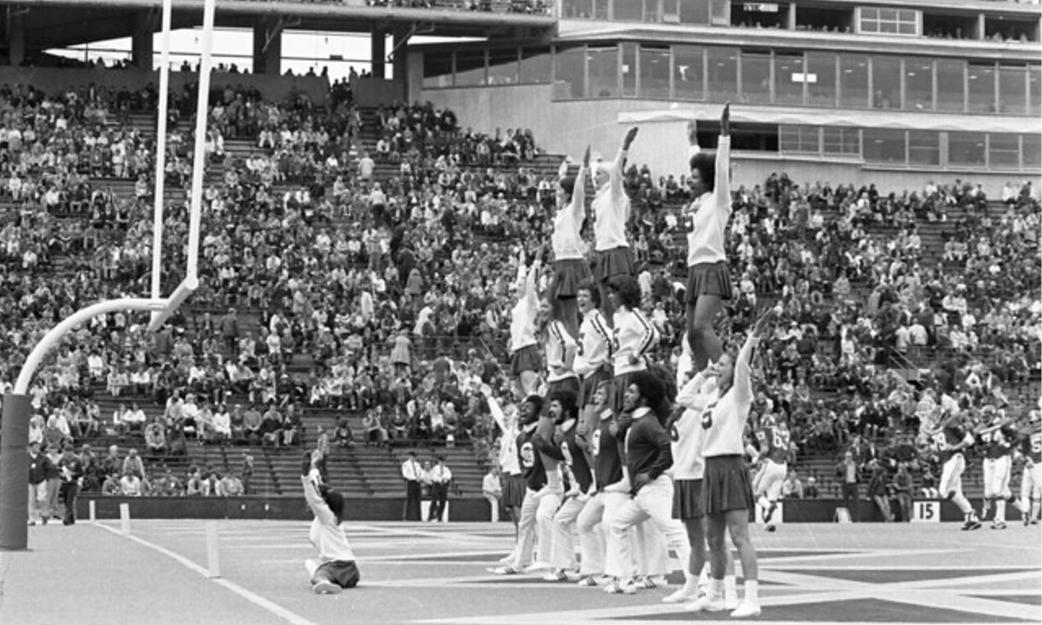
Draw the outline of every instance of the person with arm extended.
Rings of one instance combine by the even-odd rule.
[[[694,359],[695,371],[702,371],[710,361],[716,362],[722,354],[722,344],[714,329],[714,320],[723,308],[725,301],[732,299],[732,290],[725,251],[725,233],[731,210],[730,174],[730,137],[729,104],[726,104],[721,117],[721,131],[715,156],[699,149],[694,123],[689,125],[691,189],[695,198],[684,211],[684,221],[687,231],[688,254],[687,258],[688,276],[686,292],[686,311],[687,333]]]
[[[541,368],[541,360],[538,350],[538,342],[536,336],[536,322],[539,312],[539,306],[536,283],[541,267],[540,254],[536,258],[530,268],[525,273],[523,256],[519,262],[520,296],[511,312],[509,349],[511,356],[511,373],[517,379],[522,396],[529,396],[535,394],[538,384],[538,372]]]
[[[581,247],[581,230],[585,215],[585,187],[590,165],[590,149],[588,145],[582,163],[575,177],[566,175],[567,163],[562,163],[557,190],[557,211],[554,218],[551,245],[553,253],[553,278],[550,289],[551,297],[560,309],[559,318],[573,339],[579,336],[579,326],[577,294],[580,285],[592,277]]]
[[[612,320],[613,309],[608,298],[609,283],[615,276],[631,276],[635,275],[633,254],[626,236],[626,227],[630,217],[630,202],[623,185],[623,170],[629,148],[638,133],[638,128],[631,128],[627,133],[622,145],[613,161],[598,163],[595,169],[595,196],[592,202],[594,217],[595,276],[601,291],[601,301],[606,306],[604,311],[607,319]]]
[[[751,358],[772,313],[768,312],[757,322],[736,357],[724,352],[711,370],[716,376],[720,396],[715,405],[703,411],[701,423],[706,435],[703,443],[704,463],[702,502],[707,521],[706,532],[710,555],[711,577],[708,592],[691,605],[692,611],[720,611],[725,608],[724,581],[726,566],[726,534],[730,533],[731,539],[738,551],[745,580],[745,597],[730,616],[737,618],[759,616],[757,555],[749,536],[748,515],[754,504],[748,467],[743,456],[745,450],[744,431],[754,397],[752,383]]]
[[[349,543],[343,525],[344,499],[342,495],[324,485],[317,465],[322,461],[321,451],[315,450],[304,456],[301,481],[303,486],[305,499],[314,516],[309,533],[309,540],[318,551],[318,558],[304,561],[315,594],[335,594],[346,588],[353,588],[358,584],[360,577],[353,551]]]

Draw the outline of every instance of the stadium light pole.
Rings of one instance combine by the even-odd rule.
[[[12,391],[5,394],[0,419],[0,551],[26,550],[28,545],[28,494],[27,479],[29,467],[28,452],[28,424],[32,409],[28,388],[34,375],[44,359],[66,334],[80,325],[100,315],[121,311],[150,311],[154,315],[148,330],[158,329],[198,286],[197,268],[207,119],[215,0],[205,0],[195,139],[188,253],[186,277],[169,298],[125,298],[99,302],[81,309],[52,328],[34,348],[25,361]],[[161,240],[155,237],[153,263],[153,294],[158,292],[157,254]],[[162,228],[161,197],[157,192],[157,231]],[[164,109],[167,93],[161,89],[160,104]],[[162,112],[159,117],[164,123],[160,136],[165,140],[165,116]],[[169,32],[169,15],[164,15],[164,31]],[[171,0],[164,0],[165,12]],[[164,53],[168,53],[168,44],[164,42]],[[162,174],[157,171],[157,182]]]

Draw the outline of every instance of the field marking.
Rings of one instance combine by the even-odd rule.
[[[173,560],[190,570],[199,574],[205,579],[223,587],[262,609],[294,625],[318,625],[318,624],[283,607],[235,583],[223,578],[210,578],[208,570],[185,557],[161,546],[133,535],[126,535],[117,529],[96,522],[90,524],[122,537],[126,538]]]

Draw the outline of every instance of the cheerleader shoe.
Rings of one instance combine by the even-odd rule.
[[[519,573],[519,571],[510,566],[504,566],[488,569],[488,572],[498,575],[514,575]]]
[[[605,594],[635,594],[637,591],[637,586],[631,581],[620,582],[618,579],[611,581],[604,589]]]
[[[761,613],[761,608],[758,602],[747,599],[744,599],[730,615],[733,618],[750,618],[759,616]]]
[[[584,576],[577,580],[576,584],[581,587],[597,587],[598,583],[596,579],[592,576]]]
[[[327,580],[322,580],[317,582],[313,586],[313,590],[315,594],[336,594],[340,593],[342,589],[339,585]]]
[[[1001,530],[1007,528],[1007,524],[1003,521],[998,521],[991,524],[991,529],[996,530]]]
[[[568,581],[568,576],[563,570],[559,571],[551,570],[542,577],[542,581],[553,582],[563,582]]]
[[[661,586],[663,587],[668,585],[668,583],[664,576],[642,576],[637,586],[647,589],[654,589]]]
[[[683,586],[671,594],[662,599],[662,603],[683,603],[692,601],[696,599],[698,595],[698,587],[696,582],[686,582]]]
[[[723,595],[714,597],[707,594],[702,594],[692,603],[686,606],[687,610],[693,612],[716,612],[723,611],[726,607]]]

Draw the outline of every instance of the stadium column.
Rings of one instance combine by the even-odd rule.
[[[148,9],[144,11],[138,11],[135,15],[134,29],[132,37],[132,63],[137,69],[148,70],[153,70],[153,56],[154,50],[153,37],[156,21],[156,14]]]
[[[27,451],[29,422],[31,414],[31,399],[29,395],[9,393],[3,397],[2,415],[0,413],[0,551],[26,550],[28,534],[28,490],[29,456]]]
[[[374,78],[381,79],[386,77],[385,65],[386,53],[386,31],[382,29],[374,29],[371,36],[371,58],[372,74]]]
[[[402,28],[394,30],[393,43],[393,78],[396,92],[403,101],[408,101],[409,88],[408,81],[408,62],[407,43],[410,37],[409,30]]]
[[[786,18],[786,28],[791,31],[797,30],[797,2],[791,2],[788,6]]]
[[[282,44],[281,37],[281,27],[274,18],[259,18],[254,22],[253,31],[253,73],[258,74],[270,74],[279,75],[281,71]]]
[[[8,57],[10,66],[20,66],[25,59],[25,33],[23,17],[20,11],[12,8],[8,10],[8,25],[9,41],[8,45],[9,53]]]

